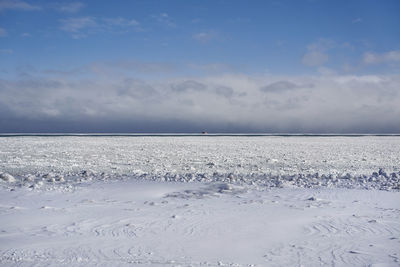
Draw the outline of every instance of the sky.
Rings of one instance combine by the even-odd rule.
[[[194,133],[204,131],[230,133],[400,133],[400,1],[379,0],[341,1],[316,0],[210,1],[173,0],[65,1],[42,1],[0,0],[0,133],[58,133],[62,132],[93,133]]]

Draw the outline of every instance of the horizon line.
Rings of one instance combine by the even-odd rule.
[[[0,137],[7,137],[30,136],[72,136],[114,136],[179,136],[322,136],[320,137],[327,136],[354,136],[400,136],[400,133],[259,133],[255,132],[251,133],[229,132],[217,132],[213,133],[207,132],[204,133],[200,132],[167,132],[159,133],[161,132],[135,133],[128,132],[126,133],[122,132],[118,133],[102,132],[94,133],[96,132],[87,132],[83,133],[77,132],[44,132],[20,133],[0,133]]]

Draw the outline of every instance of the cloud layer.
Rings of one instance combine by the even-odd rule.
[[[400,51],[396,50],[395,50],[380,54],[371,52],[368,52],[364,54],[363,61],[364,64],[373,64],[392,63],[400,63]]]
[[[52,76],[28,76],[23,78],[0,80],[0,132],[198,132],[205,130],[212,132],[283,132],[346,133],[400,133],[400,75],[326,76],[254,76],[239,74],[226,74],[199,78],[184,78],[153,82],[129,77],[118,77],[98,79],[81,79]]]
[[[1,0],[0,3],[0,11],[9,9],[12,10],[25,10],[29,11],[34,10],[39,10],[41,9],[39,6],[33,5],[23,1],[15,0]]]
[[[128,19],[120,17],[106,18],[99,18],[88,16],[82,17],[71,17],[60,20],[60,29],[71,34],[73,38],[79,39],[85,37],[90,33],[103,32],[127,32],[129,28],[135,31],[140,31],[144,30],[140,27],[140,23],[134,19]]]

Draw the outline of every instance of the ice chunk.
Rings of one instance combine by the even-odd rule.
[[[15,182],[16,180],[11,174],[7,173],[0,173],[0,179],[1,179],[6,182]]]

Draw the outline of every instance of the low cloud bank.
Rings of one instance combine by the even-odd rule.
[[[254,76],[235,74],[226,74],[210,77],[171,79],[157,82],[131,78],[122,78],[76,79],[45,76],[29,76],[24,78],[6,79],[0,80],[0,132],[198,132],[204,130],[211,132],[266,132],[307,133],[400,133],[400,75],[375,75],[353,76],[330,75],[312,76]]]

